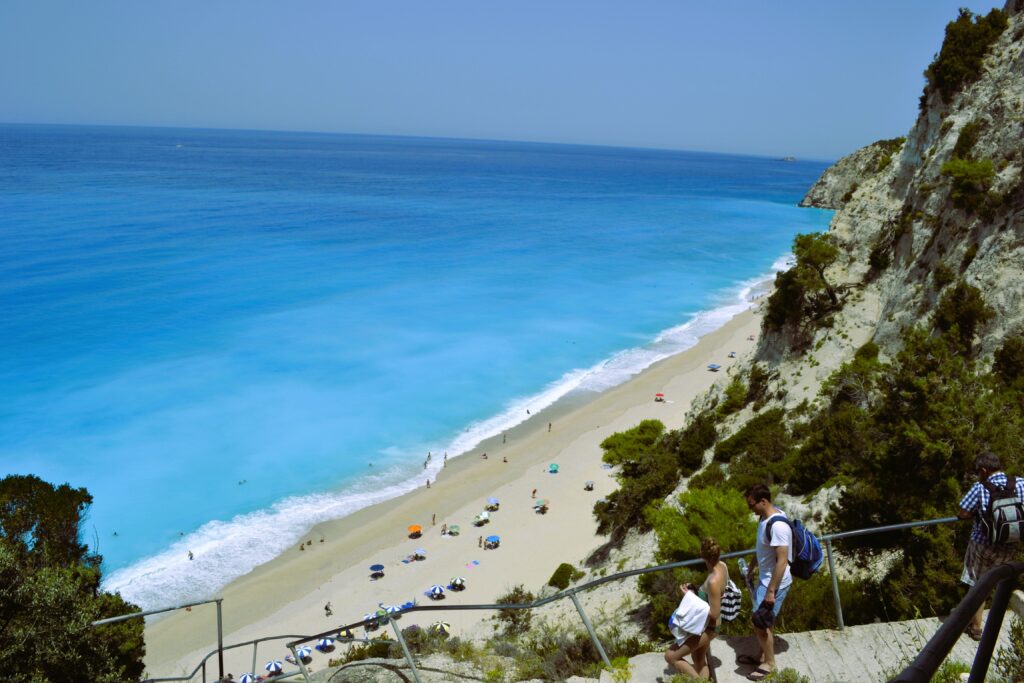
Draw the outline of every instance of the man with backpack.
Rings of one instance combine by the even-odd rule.
[[[961,581],[972,587],[980,576],[994,567],[1013,560],[1022,547],[1022,534],[1024,530],[1024,480],[1007,475],[998,456],[990,452],[983,452],[975,458],[974,467],[978,480],[961,500],[958,518],[974,520],[970,540],[967,547]],[[981,640],[984,603],[982,603],[966,629],[967,634],[976,641]]]
[[[792,529],[785,514],[771,503],[771,491],[765,484],[755,484],[747,489],[745,496],[748,507],[759,519],[756,541],[756,550],[758,581],[754,584],[754,564],[747,571],[747,582],[754,585],[752,621],[761,652],[760,656],[740,655],[738,663],[755,665],[754,671],[747,675],[748,680],[759,681],[770,675],[775,669],[774,645],[772,627],[780,611],[792,581],[789,564],[793,561],[792,546]]]

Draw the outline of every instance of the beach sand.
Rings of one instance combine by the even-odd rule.
[[[306,537],[313,542],[302,551],[296,547],[229,584],[221,593],[225,645],[265,636],[314,634],[361,619],[381,603],[460,604],[491,603],[517,583],[538,592],[561,562],[579,563],[606,539],[594,533],[593,503],[617,488],[609,470],[602,468],[600,443],[608,436],[654,417],[670,428],[680,428],[693,399],[724,376],[727,368],[750,354],[756,344],[747,337],[759,334],[760,316],[750,309],[700,339],[692,349],[659,362],[618,387],[599,394],[561,401],[508,432],[506,444],[500,435],[481,444],[470,453],[451,459],[430,486],[313,528]],[[174,613],[146,626],[147,670],[150,676],[172,676],[190,670],[216,646],[216,617],[213,605]],[[452,624],[453,636],[490,636],[489,611],[411,613],[400,622],[403,627],[442,619]],[[434,603],[423,592],[434,583],[446,585],[453,576],[465,577],[467,589]],[[225,654],[226,670],[239,675],[251,668],[252,648],[242,648]],[[491,522],[478,530],[471,522],[490,495],[500,499],[500,510],[491,513]],[[257,674],[267,660],[287,655],[283,640],[260,646]],[[477,546],[479,536],[500,535],[500,548],[488,551]],[[530,492],[551,502],[547,515],[535,514]],[[385,565],[385,578],[371,582],[368,567],[376,562]],[[425,561],[401,562],[418,547],[428,551]],[[441,536],[441,524],[459,524],[460,536]],[[423,525],[423,538],[409,539],[406,529],[411,524]],[[327,655],[315,654],[313,668],[326,666]],[[708,372],[708,363],[721,364],[723,372]],[[331,601],[334,616],[325,617],[324,604]],[[547,473],[551,462],[561,466],[558,474]],[[665,404],[652,400],[658,392],[666,394]],[[594,491],[583,490],[587,479],[595,482]]]

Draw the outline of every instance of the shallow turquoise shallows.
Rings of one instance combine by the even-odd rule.
[[[133,128],[0,126],[0,473],[34,473],[48,480],[87,487],[95,497],[84,538],[104,555],[107,585],[147,608],[207,594],[294,544],[308,527],[423,484],[426,452],[457,455],[571,392],[600,391],[692,343],[746,305],[749,290],[786,254],[795,233],[825,229],[830,214],[794,206],[827,164],[737,156],[575,146],[333,135]]]

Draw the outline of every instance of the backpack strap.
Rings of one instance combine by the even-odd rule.
[[[783,514],[777,514],[768,518],[765,525],[766,539],[766,544],[770,546],[771,544],[771,526],[778,520],[783,520],[789,525],[792,531],[793,529],[792,524],[787,516]]]

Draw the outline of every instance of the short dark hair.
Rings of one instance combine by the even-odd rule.
[[[996,471],[1002,469],[1003,465],[999,457],[990,451],[984,451],[975,458],[974,463],[974,467],[976,471],[982,468],[991,471]]]
[[[748,487],[745,493],[745,497],[750,498],[755,502],[762,500],[771,501],[771,492],[769,487],[763,483],[757,483]]]

